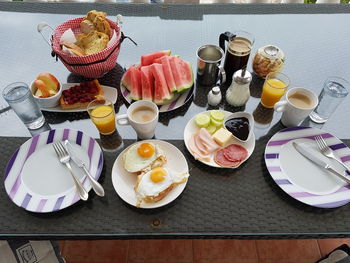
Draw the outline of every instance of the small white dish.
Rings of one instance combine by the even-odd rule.
[[[252,153],[253,153],[255,146],[255,136],[252,128],[252,133],[248,140],[244,142],[241,141],[236,139],[232,136],[230,140],[227,145],[233,144],[237,144],[242,146],[248,151],[248,155],[246,159],[245,160],[241,162],[239,166],[232,168],[228,168],[230,169],[234,169],[239,167],[243,163],[247,160],[248,160]],[[185,145],[187,149],[190,153],[193,156],[189,147],[188,143],[192,134],[196,133],[199,129],[195,122],[195,119],[197,115],[195,115],[187,124],[185,127],[184,132],[184,139]],[[216,153],[212,153],[209,161],[199,160],[198,161],[202,162],[202,163],[212,167],[221,168],[227,168],[217,164],[214,160],[214,154]],[[221,110],[224,114],[225,115],[225,119],[232,114],[232,112]],[[210,115],[210,111],[204,111],[206,112],[201,112],[201,114],[205,114]]]
[[[103,96],[107,98],[114,104],[116,103],[118,96],[118,90],[115,88],[107,86],[101,85],[102,88],[104,92]],[[41,110],[49,112],[84,112],[86,111],[86,107],[73,109],[63,109],[58,105],[54,106],[56,107],[41,107]],[[78,83],[69,83],[65,84],[62,84],[61,92],[68,89],[73,86],[78,85],[80,84]]]
[[[33,95],[35,101],[37,102],[41,109],[46,108],[51,108],[55,107],[59,104],[59,100],[62,94],[62,86],[60,82],[59,83],[58,92],[54,95],[50,97],[44,98],[37,97],[34,95],[37,89],[34,84],[34,81],[33,81],[30,86],[31,91]]]
[[[127,203],[131,205],[136,207],[137,201],[136,194],[134,189],[137,179],[137,175],[129,172],[124,169],[123,159],[122,157],[125,153],[134,143],[122,151],[118,156],[114,163],[112,170],[112,182],[115,190],[121,199]],[[167,161],[166,165],[164,166],[175,173],[188,173],[188,165],[186,159],[179,149],[173,145],[167,142],[159,140],[146,140],[142,142],[151,142],[160,146],[166,155]],[[176,199],[184,190],[186,185],[189,178],[183,183],[179,184],[172,189],[163,199],[157,202],[153,203],[147,203],[143,202],[140,208],[144,208],[148,209],[161,207],[168,204]]]
[[[247,119],[248,119],[249,125],[249,132],[248,136],[246,140],[242,140],[237,137],[233,134],[231,135],[237,140],[243,143],[249,141],[254,134],[254,131],[253,133],[255,123],[252,114],[245,112],[235,112],[233,113],[232,113],[226,117],[225,118],[223,122],[223,128],[227,129],[225,125],[226,121],[231,120],[229,119],[244,117]]]

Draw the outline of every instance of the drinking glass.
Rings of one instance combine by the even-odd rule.
[[[13,110],[26,126],[29,129],[37,129],[43,126],[45,119],[38,105],[35,101],[33,96],[27,84],[22,82],[14,82],[5,87],[2,93],[2,95],[7,102]]]
[[[94,100],[89,103],[87,107],[87,110],[89,114],[92,121],[95,125],[101,134],[105,135],[109,135],[113,133],[116,129],[115,116],[114,106],[112,102],[107,99],[102,97]]]
[[[317,123],[325,123],[340,104],[345,98],[348,95],[350,87],[350,83],[346,80],[342,78],[338,77],[329,77],[325,82],[322,90],[318,98],[319,102],[318,106],[317,106],[313,112],[311,112],[309,116],[311,120]]]
[[[273,108],[276,102],[277,103],[285,93],[290,84],[290,80],[289,80],[288,76],[280,72],[272,72],[267,75],[263,86],[261,99],[261,103],[264,107],[269,108]]]

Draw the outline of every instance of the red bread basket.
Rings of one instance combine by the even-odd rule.
[[[95,54],[90,55],[81,57],[68,54],[62,50],[62,46],[59,44],[62,35],[67,29],[71,29],[75,34],[80,33],[80,23],[84,18],[83,17],[70,20],[62,24],[55,28],[51,37],[52,55],[58,57],[70,72],[83,76],[87,78],[99,78],[114,68],[116,64],[117,58],[119,54],[121,44],[124,39],[124,35],[120,30],[119,26],[114,23],[111,20],[107,19],[110,25],[112,33],[110,34],[117,34],[116,40],[110,46],[99,52]]]

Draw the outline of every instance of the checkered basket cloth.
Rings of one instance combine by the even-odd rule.
[[[120,30],[119,26],[114,23],[111,20],[107,19],[110,25],[112,33],[110,34],[117,34],[116,39],[113,44],[101,51],[97,53],[86,56],[81,57],[68,54],[62,50],[60,43],[59,43],[62,35],[67,29],[71,29],[75,34],[80,33],[80,23],[83,21],[84,17],[82,17],[67,21],[60,25],[55,28],[51,37],[52,55],[58,57],[70,72],[89,78],[97,78],[101,77],[115,67],[121,44],[124,39],[124,35]]]

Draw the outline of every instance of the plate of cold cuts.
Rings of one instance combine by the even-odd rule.
[[[130,104],[137,100],[150,100],[159,106],[159,112],[168,112],[176,109],[184,105],[191,99],[194,90],[193,85],[194,82],[192,68],[189,62],[187,62],[176,56],[170,56],[170,52],[164,52],[157,52],[153,54],[146,55],[141,57],[141,63],[129,67],[124,74],[121,80],[121,93],[125,100]]]
[[[227,135],[227,128],[225,128],[225,122],[227,122],[228,118],[245,116],[249,113],[240,112],[234,113],[222,110],[213,110],[199,113],[192,118],[187,124],[184,131],[184,140],[187,149],[195,159],[209,166],[220,168],[237,168],[249,158],[253,152],[255,147],[255,136],[253,130],[254,123],[253,118],[248,131],[249,135],[245,141],[243,141],[232,135],[232,136]]]

